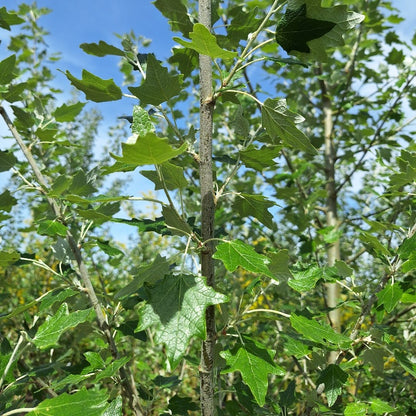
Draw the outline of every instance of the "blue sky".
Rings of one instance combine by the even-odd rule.
[[[167,20],[163,16],[149,0],[37,0],[38,7],[46,7],[52,10],[50,14],[42,17],[39,23],[50,33],[47,40],[51,52],[61,52],[61,60],[55,65],[56,85],[69,93],[72,87],[66,77],[56,69],[67,70],[80,79],[83,68],[103,78],[114,78],[117,84],[121,84],[121,77],[117,65],[120,58],[112,56],[101,58],[85,54],[78,46],[82,43],[98,42],[100,39],[119,47],[120,42],[115,33],[123,34],[133,30],[137,35],[141,35],[153,41],[148,51],[154,52],[159,60],[164,61],[169,57],[174,44]],[[101,111],[105,120],[101,128],[98,143],[99,149],[101,140],[105,140],[105,133],[107,126],[117,123],[117,116],[124,114],[131,114],[133,105],[138,104],[137,100],[126,99],[110,103],[88,103],[89,108],[96,107]],[[416,26],[416,5],[415,0],[396,0],[392,3],[401,10],[401,15],[408,19],[398,27],[398,35],[412,38]],[[134,177],[135,188],[133,192],[136,196],[145,190],[153,189],[153,185],[135,172]],[[0,61],[10,54],[7,50],[6,31],[0,29]],[[21,2],[17,0],[2,0],[2,5],[11,11]],[[5,133],[4,125],[0,122],[0,137]],[[4,185],[5,177],[3,173],[0,177],[0,188]],[[14,33],[19,29],[11,28]],[[81,99],[84,100],[84,95],[80,94]],[[0,146],[4,149],[4,141]]]

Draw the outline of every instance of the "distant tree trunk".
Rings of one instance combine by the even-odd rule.
[[[212,63],[211,58],[205,55],[199,55],[200,75],[200,180],[201,204],[201,232],[203,241],[212,239],[214,235],[214,213],[215,209],[213,191],[212,152],[213,113],[214,105],[212,98]],[[200,367],[200,397],[202,416],[211,416],[215,415],[213,365],[216,334],[214,306],[209,306],[206,311],[206,318],[207,338],[202,344]],[[204,245],[201,255],[201,274],[206,277],[208,285],[213,287],[215,283],[214,278],[214,265],[212,256],[214,248],[214,242],[210,241]],[[199,0],[199,22],[211,31],[211,0]]]
[[[338,228],[338,224],[337,203],[338,205],[335,177],[336,150],[333,138],[333,119],[332,102],[329,95],[327,86],[324,80],[320,81],[322,97],[322,103],[324,130],[325,156],[325,168],[327,198],[326,203],[326,226],[331,227]],[[339,309],[335,309],[338,303],[340,294],[340,286],[336,283],[328,283],[326,286],[326,298],[327,306],[331,309],[329,313],[329,319],[332,327],[336,332],[340,332],[341,328],[340,315]],[[339,239],[335,242],[330,244],[327,248],[327,256],[328,266],[333,266],[337,260],[341,260]],[[329,358],[329,363],[335,363],[337,356],[337,351],[331,351]],[[322,73],[321,68],[318,72]]]

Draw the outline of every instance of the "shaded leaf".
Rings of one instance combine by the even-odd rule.
[[[94,313],[93,309],[80,310],[69,314],[68,305],[64,302],[53,316],[48,316],[43,324],[41,324],[37,331],[35,336],[32,341],[38,348],[43,349],[54,346],[56,345],[61,335],[69,329],[74,327],[81,323],[92,320]]]
[[[105,55],[125,56],[124,51],[107,43],[104,41],[100,40],[98,44],[96,43],[82,43],[80,46],[81,49],[88,54],[94,55],[100,57],[107,56]]]
[[[95,381],[96,383],[102,379],[112,377],[116,375],[121,367],[123,367],[130,359],[130,357],[126,356],[109,363],[111,364],[106,364],[104,369],[98,373],[96,377],[95,376]]]
[[[235,52],[228,51],[219,47],[215,36],[202,24],[196,23],[193,27],[193,31],[188,35],[192,42],[185,41],[177,37],[174,37],[173,40],[177,42],[183,46],[194,50],[200,54],[209,56],[214,59],[216,58],[225,59],[232,59],[237,56],[237,53]]]
[[[139,166],[155,164],[159,165],[183,153],[187,149],[187,144],[185,143],[180,147],[176,149],[170,146],[167,138],[160,138],[150,131],[144,136],[138,137],[137,141],[132,144],[126,143],[122,143],[122,156],[118,156],[111,154],[113,158],[122,163],[130,165],[135,167]]]
[[[341,393],[342,387],[346,382],[348,378],[348,374],[342,370],[339,366],[334,364],[330,364],[329,366],[322,371],[316,383],[317,385],[324,384],[325,386],[325,391],[327,398],[328,402],[328,406],[331,407],[335,402],[337,398]]]
[[[349,348],[352,342],[350,338],[336,332],[326,323],[319,323],[313,320],[292,313],[290,319],[292,327],[306,338],[324,345],[330,348]]]
[[[283,99],[273,99],[267,98],[262,107],[262,123],[270,137],[278,144],[281,140],[286,145],[290,146],[297,150],[301,150],[311,154],[316,154],[317,152],[310,142],[306,135],[297,128],[295,124],[301,120],[300,116],[290,111],[286,108],[286,101]]]
[[[213,258],[221,260],[229,271],[232,272],[239,267],[251,272],[265,275],[274,278],[267,265],[271,262],[267,257],[256,252],[253,247],[239,240],[223,242],[217,246],[217,249],[213,256]]]
[[[405,354],[404,352],[400,351],[395,351],[394,356],[397,361],[403,369],[416,378],[416,364],[411,361]]]
[[[192,235],[192,229],[190,225],[178,214],[176,210],[169,206],[163,206],[162,213],[165,219],[165,223],[174,235]]]
[[[0,62],[0,85],[4,85],[9,84],[14,78],[18,75],[14,73],[16,62],[16,55],[12,55]]]
[[[82,74],[82,79],[75,78],[68,70],[64,73],[74,87],[85,93],[87,99],[96,102],[116,101],[122,98],[122,93],[119,87],[114,83],[113,79],[104,80],[83,69]]]
[[[174,415],[189,415],[188,411],[198,411],[200,408],[198,404],[192,401],[193,400],[189,397],[180,397],[180,396],[176,394],[169,401],[169,405],[168,407]]]
[[[258,149],[255,146],[251,145],[244,150],[240,151],[240,157],[245,166],[256,170],[260,172],[267,168],[275,166],[276,162],[273,160],[280,155],[281,146],[273,146],[265,145]]]
[[[241,338],[242,342],[237,344],[230,350],[220,352],[220,354],[226,361],[228,367],[221,371],[222,374],[236,371],[240,372],[244,383],[248,385],[259,406],[265,405],[265,398],[268,386],[268,374],[285,375],[285,370],[275,364],[273,359],[275,352],[266,348],[265,346],[247,336],[243,335]]]
[[[184,170],[182,167],[172,164],[168,162],[159,165],[159,170],[163,178],[163,182],[159,176],[158,172],[153,170],[151,171],[140,171],[141,174],[150,180],[155,184],[155,190],[159,190],[164,188],[163,183],[164,182],[165,185],[168,190],[183,189],[188,185],[188,181],[185,178],[184,174]]]
[[[74,120],[77,115],[81,112],[84,107],[86,103],[78,102],[78,103],[70,105],[68,105],[64,104],[56,109],[52,114],[58,122],[69,122]]]
[[[194,29],[187,10],[182,0],[155,0],[154,3],[155,7],[167,18],[169,19],[169,23],[173,32],[181,32],[185,37],[189,38],[189,33]]]
[[[312,19],[307,16],[307,5],[303,4],[299,8],[295,9],[287,8],[284,15],[277,25],[275,34],[277,43],[288,53],[292,51],[296,51],[308,53],[310,49],[307,42],[314,39],[319,38],[331,30],[336,24],[333,22],[322,20]]]
[[[130,92],[138,98],[140,99],[140,105],[151,104],[156,106],[167,101],[171,98],[177,96],[181,91],[183,75],[176,75],[169,74],[168,69],[162,66],[159,62],[153,55],[149,55],[147,60],[146,77],[142,84],[138,87],[129,87]]]
[[[394,309],[400,300],[403,293],[403,291],[398,283],[390,284],[389,282],[385,287],[385,288],[376,294],[378,301],[378,305],[384,305],[385,310],[389,313]]]
[[[286,390],[280,392],[279,395],[279,402],[280,406],[284,406],[286,407],[290,406],[294,403],[296,399],[295,394],[296,387],[296,383],[293,379],[287,387]]]
[[[139,268],[135,274],[135,279],[126,286],[120,290],[114,295],[115,299],[121,299],[134,293],[141,287],[146,283],[154,284],[155,283],[169,273],[170,265],[166,258],[162,257],[158,254],[155,259],[151,264],[144,265]]]
[[[176,367],[188,348],[190,340],[194,336],[205,340],[206,334],[205,311],[208,306],[225,302],[229,299],[225,295],[215,292],[211,287],[207,286],[204,278],[198,276],[186,275],[170,276],[165,277],[146,289],[145,294],[146,303],[140,307],[140,323],[135,331],[141,331],[152,325],[156,331],[155,342],[165,344],[167,356],[172,368]]]
[[[267,200],[267,198],[262,195],[251,195],[243,193],[236,194],[235,200],[233,204],[233,208],[243,217],[251,216],[254,217],[267,227],[273,229],[274,227],[272,214],[267,209],[275,205],[275,203],[271,201]]]
[[[13,206],[17,204],[17,199],[12,196],[9,190],[5,190],[4,192],[0,194],[0,211],[10,212]]]

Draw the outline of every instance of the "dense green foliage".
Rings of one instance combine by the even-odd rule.
[[[215,310],[216,328],[213,367],[215,413],[219,415],[416,415],[416,363],[415,327],[416,295],[416,222],[415,205],[416,153],[413,122],[416,109],[416,68],[413,45],[400,38],[394,28],[401,20],[389,1],[351,0],[228,1],[212,1],[212,32],[197,20],[197,1],[156,0],[154,4],[169,21],[176,45],[168,62],[160,62],[148,42],[130,32],[113,43],[83,43],[80,48],[99,59],[108,55],[118,56],[125,86],[83,70],[81,75],[63,72],[78,92],[61,105],[62,93],[55,88],[49,63],[60,57],[48,53],[40,17],[50,11],[23,4],[13,11],[0,8],[0,28],[12,31],[7,56],[0,63],[1,114],[14,142],[10,147],[0,142],[0,172],[11,171],[11,178],[0,194],[0,298],[2,302],[0,336],[0,410],[5,416],[24,412],[34,415],[200,415],[201,341],[207,337],[207,310]],[[213,162],[215,225],[211,242],[202,237],[200,166],[199,101],[196,95],[201,81],[198,64],[200,54],[212,58]],[[134,100],[131,123],[121,123],[110,130],[111,146],[99,161],[93,146],[101,116],[95,110],[85,111],[85,99],[95,102]],[[130,172],[137,170],[154,184],[154,192],[126,196]],[[201,274],[200,259],[215,243],[215,284]],[[119,223],[138,231],[134,241],[126,242],[117,234]],[[152,203],[146,215],[137,208]]]

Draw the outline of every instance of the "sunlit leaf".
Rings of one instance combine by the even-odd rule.
[[[63,224],[60,222],[56,220],[46,220],[39,222],[38,231],[38,233],[41,235],[55,236],[59,235],[65,237],[67,234],[67,227]]]
[[[169,143],[167,138],[161,138],[150,132],[144,136],[138,137],[135,143],[131,144],[127,143],[122,143],[122,156],[118,156],[112,155],[113,158],[122,163],[137,167],[138,166],[149,165],[153,164],[158,165],[171,159],[183,153],[187,147],[186,143],[182,144],[179,148],[173,148]]]
[[[1,7],[0,10],[0,28],[6,29],[7,30],[11,30],[10,26],[13,25],[17,25],[25,22],[25,20],[18,16],[14,13],[9,13],[6,8],[7,7]]]
[[[214,258],[222,261],[227,269],[231,272],[235,271],[239,267],[251,272],[265,275],[274,278],[267,265],[271,262],[267,257],[256,252],[253,247],[239,240],[221,242],[217,247],[217,249],[213,256]]]
[[[377,398],[370,400],[370,407],[373,412],[378,415],[381,415],[387,413],[391,413],[396,411],[396,409],[392,407],[386,402],[378,398]]]
[[[70,313],[69,312],[67,303],[63,303],[55,314],[47,317],[45,322],[41,324],[37,331],[35,336],[32,341],[38,348],[45,349],[56,345],[61,335],[71,328],[73,328],[79,324],[91,320],[94,316],[94,311],[91,309],[80,310]]]
[[[367,414],[367,411],[368,405],[364,403],[348,403],[344,411],[344,416],[362,416]]]
[[[85,93],[87,99],[96,102],[116,101],[122,98],[122,93],[119,87],[114,83],[113,79],[104,80],[85,70],[82,71],[82,79],[78,79],[75,77],[67,70],[65,74],[73,86]]]
[[[193,31],[189,35],[191,42],[185,41],[177,37],[172,38],[184,47],[192,49],[201,54],[209,56],[214,59],[216,58],[225,59],[232,59],[237,56],[237,53],[235,52],[228,51],[219,47],[215,36],[203,25],[199,23],[195,23],[193,27]]]
[[[56,397],[42,401],[35,409],[27,414],[29,416],[102,416],[108,404],[108,397],[106,391],[86,390],[84,387],[83,389],[73,394],[64,393]]]
[[[351,339],[334,331],[328,324],[315,321],[302,316],[298,315],[292,313],[290,319],[293,328],[306,338],[324,345],[330,348],[349,348],[351,344]]]
[[[395,284],[388,283],[385,288],[376,294],[378,301],[378,305],[383,305],[387,313],[390,313],[396,306],[400,300],[403,293],[403,291],[398,283],[393,283]]]

